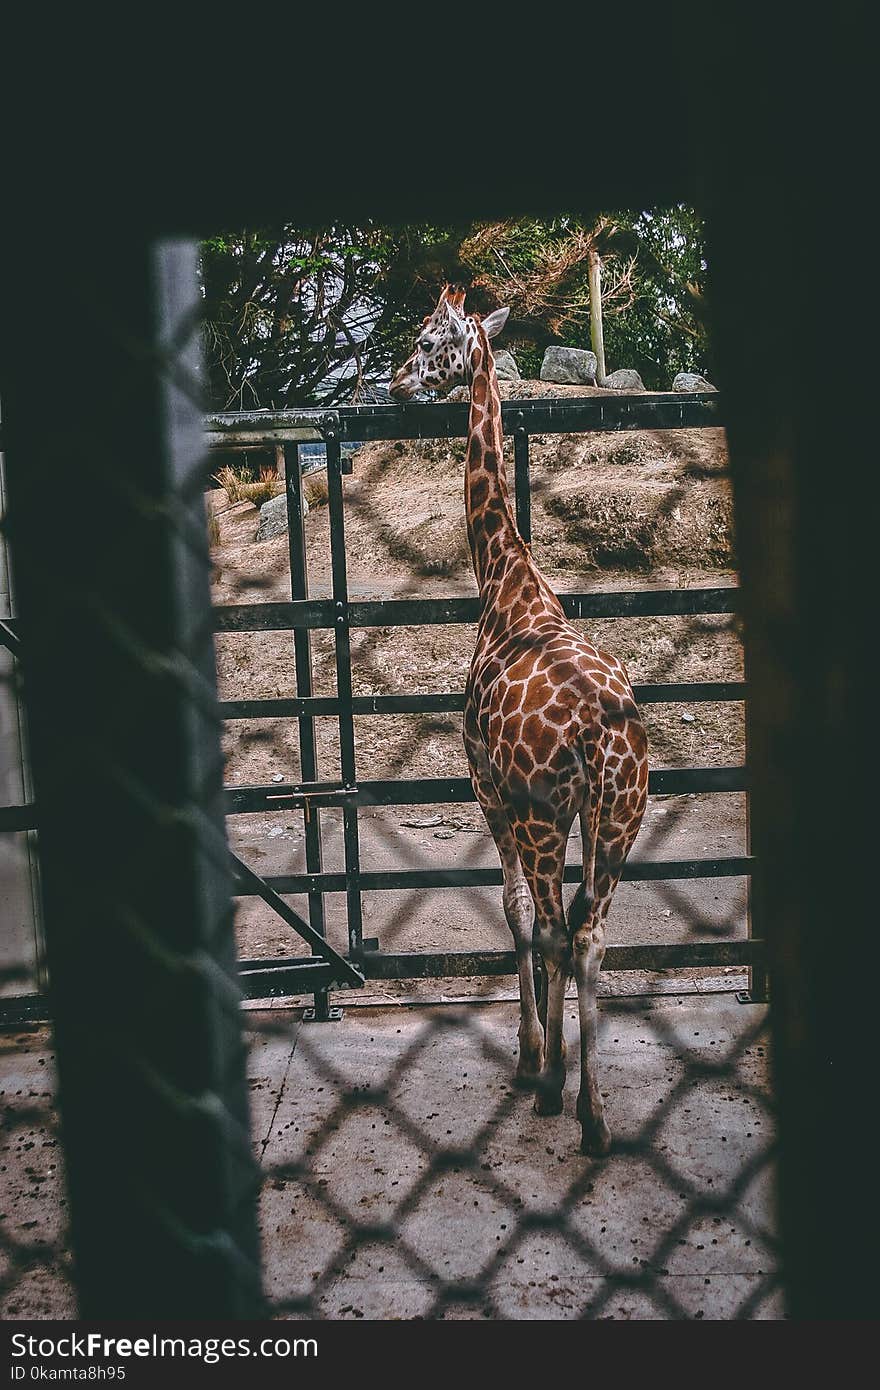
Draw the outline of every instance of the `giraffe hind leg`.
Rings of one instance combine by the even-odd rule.
[[[537,945],[542,961],[542,973],[546,979],[541,1005],[544,1028],[544,1065],[540,1075],[534,1109],[541,1115],[554,1115],[561,1111],[566,1072],[563,1021],[565,989],[570,975],[570,954],[562,897],[562,886],[568,826],[530,816],[527,822],[514,821],[511,826],[524,876],[534,904]],[[536,849],[536,836],[541,848]]]
[[[581,1081],[576,1112],[582,1128],[581,1152],[602,1156],[611,1148],[611,1134],[605,1118],[598,1077],[598,1024],[596,1000],[598,977],[605,951],[605,924],[615,890],[641,822],[641,812],[616,820],[608,816],[600,795],[582,809],[581,818],[584,858],[584,891],[581,900],[573,902],[569,918],[575,979],[577,983],[581,1050]]]
[[[477,741],[465,740],[474,790],[496,845],[501,860],[504,883],[502,897],[505,916],[514,941],[520,997],[519,1054],[516,1075],[519,1080],[530,1084],[542,1073],[544,1062],[544,1021],[539,1015],[533,964],[533,939],[534,905],[523,872],[510,824],[491,779],[485,752]]]

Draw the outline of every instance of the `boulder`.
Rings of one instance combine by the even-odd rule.
[[[499,350],[494,355],[496,374],[499,380],[521,380],[521,375],[514,357],[509,351]]]
[[[257,541],[269,540],[283,534],[287,531],[287,500],[284,492],[262,504],[260,508],[260,519],[256,537]],[[303,517],[308,514],[308,504],[304,496],[302,502]]]
[[[672,382],[672,391],[677,392],[713,392],[718,389],[699,374],[688,372],[679,372]]]
[[[545,351],[540,372],[540,380],[561,384],[573,384],[596,385],[597,356],[591,351],[561,346],[551,345]]]
[[[639,373],[632,369],[621,368],[608,375],[604,383],[604,389],[614,391],[622,391],[633,390],[646,391]]]

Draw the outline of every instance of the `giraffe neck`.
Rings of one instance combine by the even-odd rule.
[[[474,570],[481,595],[505,567],[511,555],[527,554],[523,540],[518,533],[511,505],[503,455],[500,395],[490,345],[481,324],[476,324],[474,337],[469,346],[468,362],[471,397],[465,479],[465,500],[468,536]]]

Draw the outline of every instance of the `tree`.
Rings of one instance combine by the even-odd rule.
[[[702,224],[694,210],[681,206],[671,209],[546,219],[532,217],[455,225],[336,224],[307,228],[286,225],[219,234],[202,244],[206,354],[212,403],[217,409],[282,408],[367,396],[370,383],[384,382],[411,348],[415,324],[431,308],[445,279],[469,285],[468,305],[485,313],[503,302],[512,308],[505,336],[526,375],[537,375],[544,348],[551,343],[586,347],[591,341],[590,272],[601,264],[601,301],[605,348],[610,366],[635,366],[648,387],[667,388],[678,369],[710,370],[703,299],[705,268]]]
[[[610,355],[617,364],[636,367],[648,387],[668,389],[676,372],[686,370],[714,376],[709,334],[706,295],[707,270],[703,221],[694,210],[682,204],[668,209],[654,209],[635,214],[616,214],[617,230],[616,244],[622,253],[636,256],[635,295],[626,312],[613,317],[605,337]]]
[[[703,294],[706,268],[703,224],[693,208],[679,207],[633,213],[608,212],[586,220],[564,216],[551,221],[524,219],[479,225],[461,242],[461,256],[470,266],[475,284],[496,301],[510,302],[512,311],[507,338],[519,347],[518,355],[536,375],[542,349],[550,343],[584,347],[597,342],[598,316],[591,321],[590,270],[596,278],[601,263],[601,307],[605,354],[612,367],[635,366],[648,387],[667,390],[676,371],[686,369],[707,370],[710,366]]]
[[[322,399],[328,404],[353,392],[368,366],[373,375],[390,364],[389,350],[375,352],[376,345],[386,343],[398,311],[378,290],[384,270],[394,254],[395,242],[386,229],[370,224],[297,228],[287,225],[219,234],[202,243],[202,264],[206,351],[211,402],[220,409],[288,408]]]

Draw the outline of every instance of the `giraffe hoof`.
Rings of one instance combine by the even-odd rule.
[[[535,1097],[534,1104],[534,1111],[537,1115],[546,1117],[560,1114],[563,1109],[563,1098],[561,1093],[557,1094],[539,1090]]]
[[[603,1121],[599,1124],[587,1123],[582,1123],[581,1154],[599,1157],[607,1155],[612,1147],[612,1139],[610,1131],[606,1123]]]
[[[521,1057],[517,1066],[515,1074],[516,1081],[523,1085],[533,1088],[539,1084],[543,1068],[543,1058],[538,1055]]]

